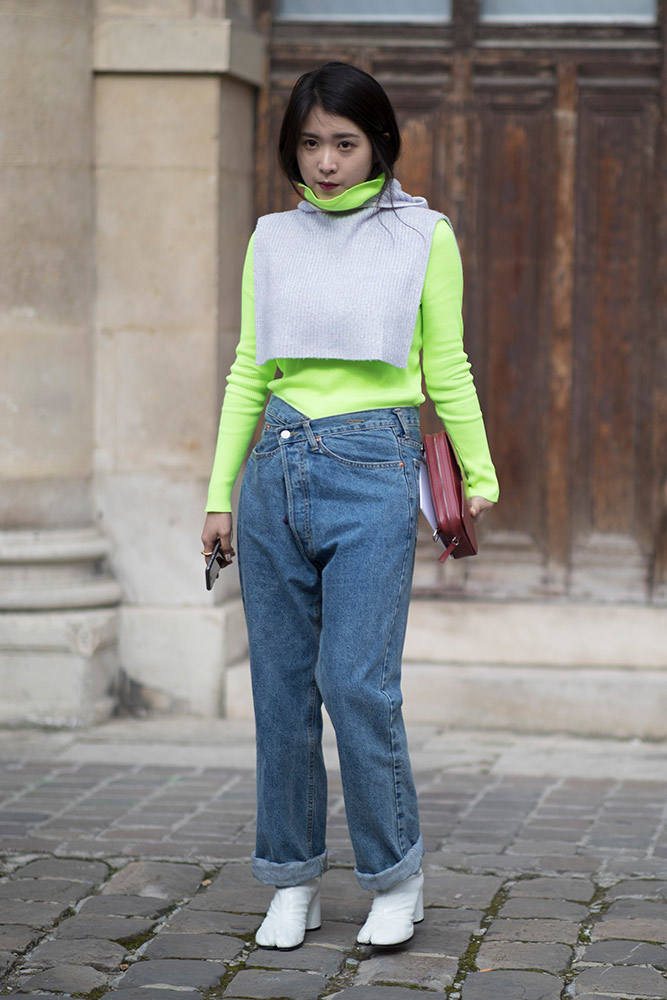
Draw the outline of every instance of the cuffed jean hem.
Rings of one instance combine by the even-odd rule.
[[[322,854],[303,862],[298,861],[282,863],[274,863],[258,857],[253,853],[251,859],[252,873],[257,880],[266,885],[271,885],[277,888],[290,887],[300,885],[320,876],[327,870],[328,864],[327,850]]]
[[[364,889],[377,891],[390,889],[419,871],[424,853],[423,841],[420,833],[417,841],[401,861],[389,868],[377,874],[369,874],[360,872],[355,868],[354,873],[360,886]]]

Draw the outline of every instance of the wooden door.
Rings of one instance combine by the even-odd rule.
[[[667,147],[664,4],[654,26],[532,26],[483,24],[475,0],[455,1],[451,22],[435,25],[280,22],[263,0],[259,18],[269,39],[269,79],[261,99],[258,126],[257,214],[293,206],[295,197],[277,169],[274,152],[282,110],[294,80],[302,72],[331,59],[353,62],[379,78],[395,104],[407,152],[397,173],[407,191],[424,195],[453,220],[464,260],[466,338],[501,484],[501,502],[485,526],[483,556],[434,571],[434,556],[426,544],[418,585],[430,590],[494,596],[553,597],[667,603],[667,221]],[[427,404],[423,417],[424,430],[437,429],[436,417]]]

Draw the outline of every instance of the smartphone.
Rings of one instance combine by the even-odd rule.
[[[205,580],[207,590],[211,590],[221,570],[227,563],[222,552],[220,539],[218,539],[215,545],[211,555],[206,565],[205,572]]]

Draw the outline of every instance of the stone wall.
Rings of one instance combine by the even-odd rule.
[[[0,722],[83,723],[110,713],[120,691],[131,692],[135,705],[215,715],[222,712],[225,666],[244,654],[245,640],[235,569],[224,573],[211,596],[204,589],[199,536],[218,422],[222,380],[238,337],[240,277],[245,247],[252,225],[253,127],[255,94],[263,69],[261,39],[250,29],[247,5],[210,0],[97,0],[5,0],[0,11],[0,107],[4,136],[0,151],[3,208],[0,250],[0,682],[15,693],[0,711]],[[96,624],[88,659],[81,660],[82,615]]]

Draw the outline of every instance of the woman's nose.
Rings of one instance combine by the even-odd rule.
[[[320,158],[319,169],[324,173],[328,173],[335,172],[337,168],[334,155],[329,151],[323,150]]]

